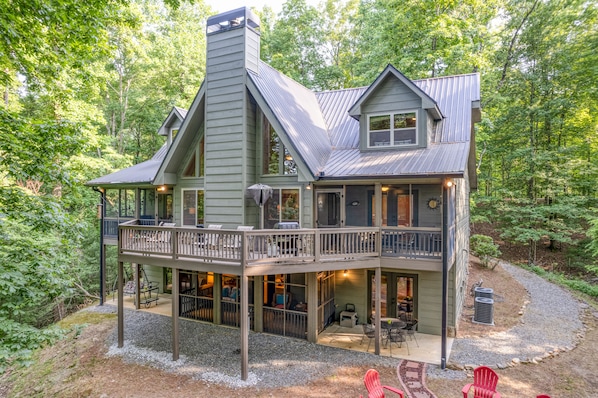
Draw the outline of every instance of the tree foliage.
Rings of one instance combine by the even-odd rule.
[[[202,1],[154,0],[93,0],[85,2],[70,0],[0,0],[0,80],[3,94],[0,109],[0,245],[0,366],[21,357],[53,335],[39,330],[63,307],[97,295],[98,223],[94,216],[98,195],[82,184],[86,181],[148,159],[165,141],[155,133],[173,106],[189,107],[205,75],[205,21],[212,12]],[[535,246],[545,240],[557,251],[563,244],[576,245],[587,232],[590,252],[598,253],[596,182],[598,178],[598,90],[598,12],[596,3],[579,0],[486,0],[325,0],[314,8],[302,0],[287,0],[278,16],[268,8],[260,10],[262,59],[311,89],[328,90],[370,84],[389,62],[411,79],[475,72],[481,73],[483,119],[476,132],[480,189],[474,201],[474,214],[498,225],[505,240],[530,245],[529,262],[536,262]]]

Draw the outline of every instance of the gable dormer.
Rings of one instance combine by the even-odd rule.
[[[178,107],[173,107],[173,108],[162,124],[158,131],[159,135],[167,137],[167,146],[170,147],[183,122],[187,112],[186,110]]]
[[[443,118],[442,114],[435,101],[405,76],[389,64],[373,83],[350,109],[349,114],[360,122],[360,149],[364,151],[371,150],[406,149],[423,148],[427,146],[433,131],[434,122]]]

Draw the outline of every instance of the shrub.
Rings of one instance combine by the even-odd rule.
[[[499,249],[497,244],[494,243],[492,237],[484,235],[477,234],[470,237],[470,242],[471,250],[474,255],[480,258],[484,267],[489,267],[489,263],[491,258],[500,256],[501,253]],[[492,269],[494,269],[495,265]]]

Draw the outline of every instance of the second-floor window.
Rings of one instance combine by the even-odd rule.
[[[204,190],[182,190],[182,212],[183,210],[182,219],[182,226],[196,226],[204,223]]]
[[[264,116],[263,131],[263,164],[262,173],[268,175],[297,175],[297,166],[291,154],[281,141],[279,136],[266,118]]]
[[[183,172],[183,177],[198,177],[196,176],[204,177],[204,163],[205,159],[204,152],[204,138],[202,138],[199,144],[188,163]]]
[[[412,145],[417,144],[417,122],[416,111],[411,112],[386,114],[376,115],[370,115],[368,118],[368,147],[398,146],[407,145]]]

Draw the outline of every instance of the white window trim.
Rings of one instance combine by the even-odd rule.
[[[298,190],[298,220],[300,227],[303,223],[302,222],[303,210],[302,206],[303,198],[303,188],[300,186],[272,186],[272,189],[279,191],[279,198],[280,198],[283,190]],[[281,222],[281,210],[279,210],[278,218],[277,222]],[[266,215],[264,212],[264,217]]]
[[[367,148],[373,148],[380,149],[402,147],[406,147],[417,146],[419,142],[418,125],[419,127],[419,113],[417,109],[409,109],[411,110],[406,110],[391,112],[385,112],[379,113],[369,114],[367,118],[366,135]],[[370,129],[370,120],[372,117],[383,116],[387,115],[391,116],[389,133],[390,137],[390,145],[378,146],[374,145],[370,145],[370,133],[372,132]],[[407,114],[410,113],[414,113],[416,117],[416,124],[414,128],[402,128],[394,129],[394,116],[401,114]],[[394,144],[394,132],[404,130],[410,130],[415,128],[415,142],[407,144]],[[373,130],[376,131],[386,131],[384,130]]]
[[[187,191],[191,191],[196,192],[195,198],[196,197],[197,199],[197,192],[199,191],[203,191],[204,193],[204,218],[205,216],[205,189],[201,188],[185,188],[181,189],[181,199],[180,214],[181,226],[185,227],[189,227],[192,225],[184,224],[184,206],[185,192]],[[197,211],[197,201],[196,203],[196,213]],[[193,225],[196,226],[197,224]],[[197,214],[196,217],[197,219]]]

